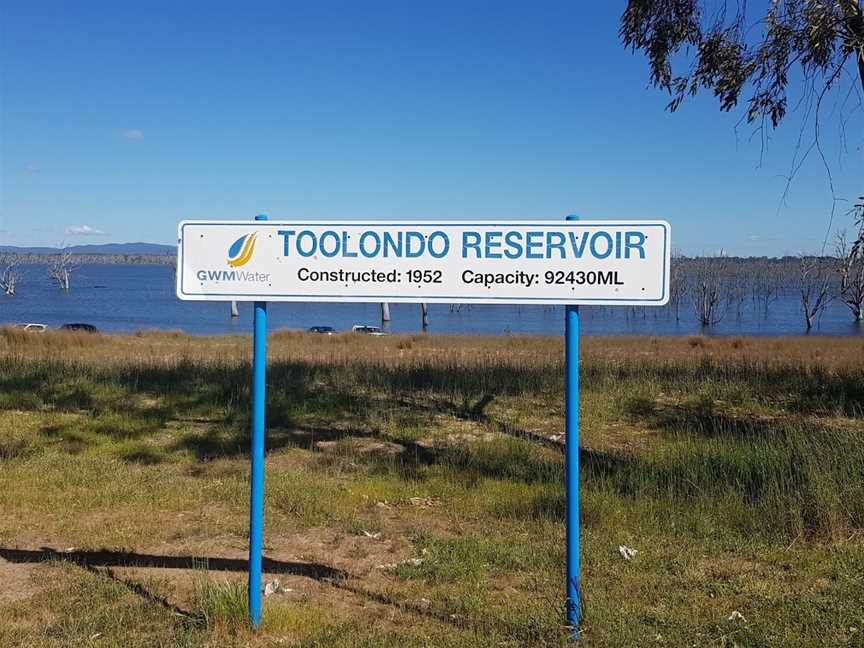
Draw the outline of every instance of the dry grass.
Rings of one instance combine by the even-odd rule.
[[[271,361],[333,362],[356,361],[401,365],[413,362],[430,362],[446,366],[484,362],[523,366],[553,367],[563,361],[563,340],[559,337],[521,336],[484,337],[449,335],[393,335],[379,338],[346,333],[329,336],[278,330],[268,336],[268,356]],[[582,341],[582,362],[630,362],[642,360],[679,365],[699,365],[707,360],[733,365],[764,364],[770,366],[802,365],[819,367],[828,370],[858,367],[864,365],[864,340],[857,338],[831,337],[655,337],[617,336],[613,337],[584,337]],[[107,336],[55,331],[37,334],[11,329],[0,329],[0,356],[22,354],[31,359],[51,359],[62,353],[64,359],[105,365],[146,362],[169,364],[178,360],[203,361],[249,361],[251,352],[249,338],[245,336],[192,337],[178,332],[142,332],[128,336]]]

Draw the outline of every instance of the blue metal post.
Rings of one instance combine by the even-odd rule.
[[[248,598],[249,614],[253,627],[258,628],[261,617],[261,584],[263,533],[264,461],[265,430],[266,370],[267,302],[254,302],[253,360],[252,365],[252,401],[250,523]],[[267,220],[267,215],[257,215],[255,221]]]
[[[580,498],[579,438],[579,306],[569,304],[565,309],[565,435],[566,492],[567,587],[566,592],[566,623],[572,628],[573,640],[578,639],[580,634],[581,606],[580,541]],[[566,220],[578,220],[578,216],[568,216]]]

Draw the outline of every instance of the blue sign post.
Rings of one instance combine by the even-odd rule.
[[[566,499],[566,564],[567,575],[566,598],[566,620],[572,631],[572,637],[575,641],[580,635],[581,605],[580,556],[580,500],[579,432],[579,306],[568,304],[565,308],[565,445]],[[571,215],[566,220],[578,220],[579,216]]]
[[[249,614],[253,627],[258,628],[261,617],[261,584],[263,533],[263,506],[264,484],[265,442],[266,359],[267,315],[267,302],[255,301],[254,306],[252,380],[251,466],[249,564],[248,597]],[[267,215],[257,215],[254,220],[259,221],[267,220]]]

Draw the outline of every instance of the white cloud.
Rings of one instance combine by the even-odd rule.
[[[142,130],[136,129],[129,129],[121,131],[121,136],[126,139],[133,140],[144,140],[144,134]]]
[[[105,232],[85,224],[86,225],[74,226],[70,226],[66,228],[65,232],[67,235],[80,236],[98,236],[105,235]]]

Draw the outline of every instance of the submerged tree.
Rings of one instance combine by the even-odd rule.
[[[739,264],[735,263],[728,264],[726,280],[726,290],[727,302],[730,306],[734,305],[736,316],[739,320],[742,316],[744,305],[750,290],[752,276]]]
[[[680,256],[674,255],[671,260],[670,273],[670,285],[669,304],[673,309],[676,322],[680,321],[680,307],[681,303],[686,297],[690,289],[687,273],[687,267],[684,261]]]
[[[805,319],[807,331],[811,330],[815,321],[831,301],[831,281],[832,275],[831,268],[824,258],[803,256],[800,258],[798,284],[802,308]]]
[[[67,291],[70,289],[70,278],[72,273],[78,266],[73,260],[72,254],[68,249],[62,250],[49,261],[48,266],[48,271],[49,277],[56,281],[62,290]]]
[[[860,249],[850,250],[845,231],[837,235],[835,246],[835,252],[838,259],[837,271],[840,279],[839,292],[839,298],[847,305],[856,321],[861,321],[864,316],[864,268],[864,258]]]
[[[20,266],[21,260],[19,256],[14,254],[0,254],[0,288],[6,296],[14,296],[16,288],[21,278]]]
[[[716,258],[702,257],[693,260],[691,283],[689,293],[696,317],[702,326],[712,326],[720,322],[726,314],[728,303],[723,299],[724,293],[724,282],[728,267],[727,259],[722,256]]]
[[[850,254],[853,255],[864,255],[864,196],[860,196],[850,212],[854,219],[859,232],[858,237],[851,249]]]
[[[763,316],[767,318],[770,304],[778,300],[783,291],[784,285],[784,274],[782,266],[778,262],[767,259],[757,259],[749,270],[751,274],[751,293],[755,305],[761,306]]]

